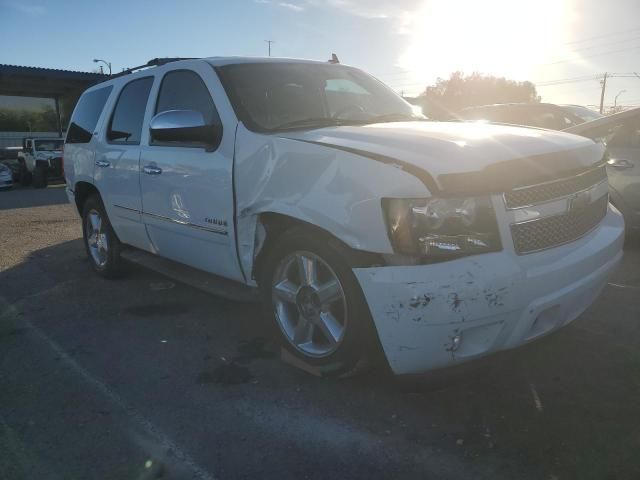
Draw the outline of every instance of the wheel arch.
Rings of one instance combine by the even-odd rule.
[[[345,241],[330,231],[304,219],[284,213],[272,211],[265,211],[255,216],[255,230],[254,240],[251,251],[251,278],[257,281],[260,277],[268,254],[277,242],[279,237],[285,232],[295,228],[303,229],[324,237],[339,251],[351,267],[382,264],[383,260],[381,254],[361,251],[352,247]]]
[[[92,195],[96,195],[102,200],[100,193],[94,184],[84,181],[80,181],[75,184],[74,192],[75,202],[79,214],[82,216],[84,205],[87,199]]]

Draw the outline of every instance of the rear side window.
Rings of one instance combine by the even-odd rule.
[[[117,101],[110,123],[106,138],[112,143],[134,145],[138,145],[140,142],[143,121],[150,90],[153,83],[153,77],[147,77],[129,82],[122,90]]]
[[[193,110],[198,111],[203,114],[204,119],[207,124],[219,124],[220,120],[212,99],[204,83],[198,74],[192,71],[184,70],[168,72],[163,79],[160,90],[156,107],[156,113],[163,112],[169,110]]]
[[[98,120],[106,102],[112,90],[113,86],[108,86],[85,94],[81,97],[75,110],[68,129],[66,143],[89,143]]]

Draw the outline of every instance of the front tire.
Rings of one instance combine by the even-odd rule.
[[[31,174],[26,167],[25,163],[20,163],[19,170],[19,182],[21,186],[25,187],[30,185],[32,180],[32,176]]]
[[[350,376],[362,370],[375,358],[379,347],[369,310],[359,285],[349,265],[347,249],[329,237],[319,232],[297,227],[282,234],[266,259],[260,281],[263,308],[284,348],[323,376]]]
[[[112,278],[116,277],[121,273],[122,261],[120,257],[121,245],[110,223],[105,209],[101,200],[97,195],[93,195],[86,200],[83,209],[83,237],[86,251],[91,265],[94,271],[100,275],[107,278]]]
[[[48,177],[47,168],[43,166],[36,166],[33,176],[33,188],[43,188],[47,187],[48,183]]]

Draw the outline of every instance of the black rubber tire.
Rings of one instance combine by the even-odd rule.
[[[122,246],[110,223],[105,209],[101,199],[98,195],[92,195],[85,201],[82,212],[83,241],[90,265],[94,271],[103,277],[108,278],[118,278],[123,273],[123,261],[120,256]],[[87,216],[91,210],[98,210],[104,223],[104,230],[107,236],[108,250],[107,260],[104,266],[101,266],[95,262],[89,248],[87,234]]]
[[[27,170],[26,166],[24,163],[20,163],[19,170],[19,182],[21,186],[25,187],[30,185],[32,181],[32,177],[31,173]]]
[[[268,320],[278,342],[292,355],[299,359],[319,375],[333,377],[342,377],[351,376],[364,371],[380,359],[381,349],[368,306],[358,282],[349,264],[348,251],[342,244],[323,233],[310,228],[295,227],[280,235],[276,242],[272,242],[272,250],[268,252],[259,280],[261,301],[264,315]],[[278,324],[274,312],[271,288],[274,274],[279,262],[290,253],[298,250],[311,252],[321,258],[333,269],[342,285],[347,301],[348,321],[343,341],[336,351],[325,357],[320,358],[308,356],[291,345]]]
[[[47,168],[42,166],[37,165],[34,171],[33,178],[33,188],[43,188],[47,187],[48,183],[48,175]]]

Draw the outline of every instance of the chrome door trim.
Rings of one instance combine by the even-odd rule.
[[[128,207],[123,206],[115,204],[113,204],[113,206],[121,209],[133,212],[139,214],[143,213],[139,210]]]
[[[207,227],[195,224],[189,222],[183,221],[160,215],[150,213],[146,212],[142,212],[142,215],[160,220],[166,221],[172,223],[187,226],[196,229],[212,233],[223,235],[228,235],[228,231],[223,227],[217,228]]]

